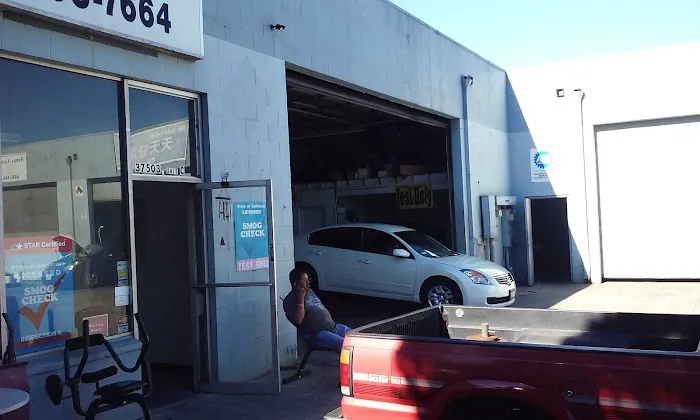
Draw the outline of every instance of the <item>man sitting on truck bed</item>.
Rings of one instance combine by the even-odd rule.
[[[284,299],[283,306],[287,319],[302,332],[304,339],[308,344],[319,347],[331,349],[341,352],[345,334],[351,329],[347,326],[335,323],[331,315],[314,292],[309,288],[309,275],[301,269],[295,268],[289,274],[292,290]]]

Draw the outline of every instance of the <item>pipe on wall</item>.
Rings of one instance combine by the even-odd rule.
[[[473,224],[475,215],[473,210],[472,195],[471,173],[470,152],[469,124],[468,101],[468,88],[473,85],[474,78],[470,75],[464,75],[462,79],[463,113],[463,120],[465,164],[464,170],[465,174],[467,208],[469,209],[467,213],[468,217],[468,246],[467,251],[469,255],[476,256],[474,229]]]
[[[589,222],[588,197],[588,188],[587,175],[585,137],[584,112],[583,103],[586,95],[584,91],[580,88],[574,90],[579,93],[580,101],[579,103],[581,128],[581,145],[583,164],[584,199],[585,205],[586,232],[587,250],[587,260],[588,264],[584,268],[584,274],[587,281],[590,281],[590,272],[592,263],[591,256]]]

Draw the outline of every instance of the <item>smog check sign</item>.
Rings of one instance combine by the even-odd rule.
[[[265,269],[269,268],[269,245],[267,211],[266,203],[262,202],[235,202],[233,207],[234,219],[235,249],[236,271],[241,272]]]
[[[64,236],[50,237],[37,237],[7,238],[4,241],[5,257],[5,277],[8,314],[15,328],[15,339],[18,355],[33,351],[44,350],[63,345],[63,341],[70,337],[75,328],[75,322],[73,274],[73,244],[70,238]]]

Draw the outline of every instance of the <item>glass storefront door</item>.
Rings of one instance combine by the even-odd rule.
[[[199,391],[225,393],[280,393],[280,377],[277,326],[277,298],[274,253],[273,215],[271,181],[258,181],[197,184],[191,220],[204,220],[204,226],[193,225],[191,232],[196,241],[196,248],[200,250],[192,287],[193,324],[195,328],[195,385]]]

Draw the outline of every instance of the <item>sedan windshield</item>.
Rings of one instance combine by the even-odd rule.
[[[458,255],[458,254],[449,249],[434,239],[429,236],[417,231],[401,231],[394,234],[404,241],[412,248],[422,256],[430,258],[438,258]]]

